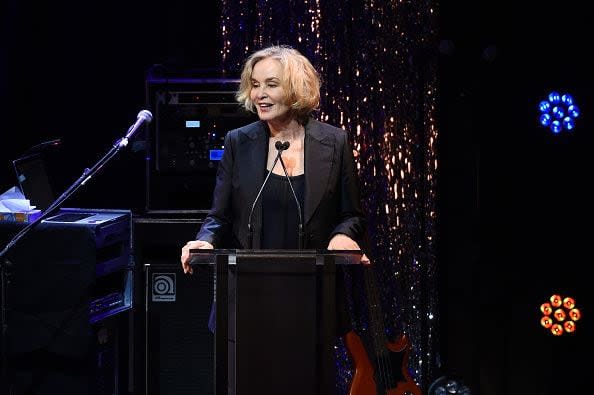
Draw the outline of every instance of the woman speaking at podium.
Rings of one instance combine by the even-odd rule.
[[[250,111],[257,113],[259,121],[231,131],[225,137],[223,156],[218,166],[212,207],[194,240],[190,241],[182,248],[181,263],[185,273],[192,273],[189,250],[194,249],[231,248],[240,249],[298,249],[359,250],[365,233],[365,223],[360,202],[360,192],[353,154],[345,130],[312,119],[311,114],[320,104],[320,78],[310,62],[295,49],[285,46],[272,46],[253,53],[246,61],[242,71],[237,100]],[[352,333],[350,317],[347,312],[343,276],[336,276],[336,336],[347,336]],[[231,392],[235,391],[235,378],[231,375],[229,381]],[[212,331],[214,326],[213,308],[209,325]],[[360,262],[369,263],[368,257],[363,255]]]
[[[299,245],[299,225],[301,216],[303,223],[303,247],[308,249],[359,250],[365,231],[365,222],[361,207],[359,184],[352,150],[344,130],[312,119],[311,114],[320,104],[320,78],[309,60],[293,48],[286,46],[272,46],[253,53],[244,63],[237,99],[248,110],[257,113],[259,121],[231,131],[226,135],[223,156],[218,166],[212,207],[197,235],[196,240],[190,241],[182,248],[181,261],[185,273],[193,273],[189,261],[189,250],[196,249],[228,248],[247,249],[298,249]],[[277,159],[279,147],[286,170]],[[361,263],[369,263],[368,258],[364,255]]]

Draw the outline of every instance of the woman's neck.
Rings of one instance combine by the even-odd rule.
[[[299,139],[304,135],[304,129],[302,125],[298,123],[295,119],[292,119],[287,122],[267,122],[270,131],[270,135],[272,138],[291,141]]]

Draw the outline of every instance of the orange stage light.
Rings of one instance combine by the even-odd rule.
[[[565,311],[561,308],[555,311],[554,315],[558,322],[559,321],[564,321],[566,317],[566,315]]]
[[[558,324],[554,324],[551,328],[551,330],[552,334],[556,336],[560,336],[562,335],[564,331],[562,326]]]
[[[570,310],[574,308],[575,306],[575,301],[574,299],[570,297],[566,297],[563,301],[563,305],[566,309]]]
[[[543,327],[550,330],[553,335],[560,336],[564,333],[572,333],[576,331],[576,323],[574,322],[581,318],[581,313],[579,309],[575,308],[576,303],[574,298],[570,297],[562,298],[559,294],[554,294],[549,298],[550,302],[546,302],[540,305],[540,311],[545,315],[541,317],[540,322]]]
[[[574,332],[576,328],[576,324],[572,321],[566,321],[563,325],[564,328],[567,333],[572,333]]]
[[[552,295],[550,298],[551,303],[553,307],[560,307],[562,303],[562,299],[560,295]]]
[[[552,308],[550,304],[550,303],[546,302],[548,303],[543,303],[540,307],[541,312],[546,315],[550,315],[552,312]]]
[[[553,322],[551,318],[547,316],[545,316],[541,318],[541,322],[540,320],[542,326],[548,329],[549,328],[553,325]]]
[[[569,315],[573,321],[578,321],[581,317],[581,313],[579,309],[575,308],[571,310],[570,309]]]

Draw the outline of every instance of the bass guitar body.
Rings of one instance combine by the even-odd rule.
[[[345,344],[353,363],[354,369],[353,378],[349,390],[349,395],[422,395],[421,391],[408,372],[408,360],[409,342],[405,335],[400,336],[395,342],[386,342],[381,358],[376,360],[377,369],[372,362],[361,339],[353,330],[345,335]]]

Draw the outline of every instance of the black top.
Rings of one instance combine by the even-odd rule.
[[[310,118],[305,125],[304,160],[304,189],[303,218],[306,235],[304,249],[326,249],[329,241],[334,234],[345,234],[363,246],[366,223],[360,202],[360,193],[357,172],[352,150],[346,131]],[[212,207],[195,239],[209,242],[216,248],[249,248],[249,217],[250,207],[265,179],[270,136],[264,121],[259,121],[231,131],[225,137],[223,156],[218,166]],[[263,204],[261,195],[253,211],[252,223],[254,232],[252,249],[261,249]]]
[[[272,173],[262,194],[262,238],[261,249],[298,249],[298,236],[299,216],[297,206],[286,177]],[[304,200],[305,190],[305,174],[290,177],[297,198],[302,209]]]

